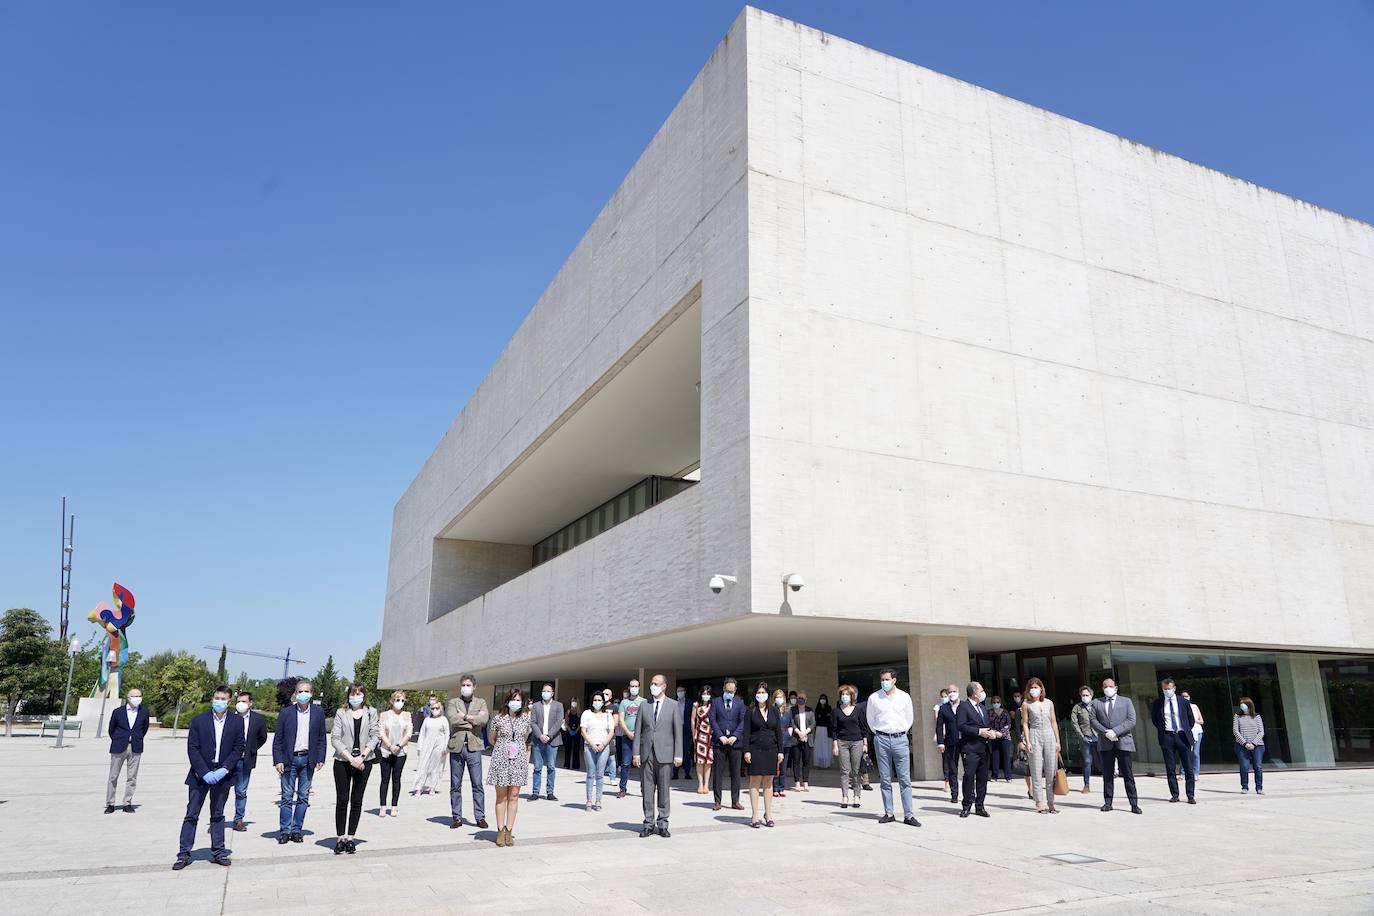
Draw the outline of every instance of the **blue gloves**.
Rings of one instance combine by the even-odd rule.
[[[204,780],[207,784],[214,785],[220,782],[227,776],[228,772],[226,768],[220,768],[206,774]]]

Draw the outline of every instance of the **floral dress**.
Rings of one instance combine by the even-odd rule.
[[[709,765],[713,763],[712,733],[709,718],[709,705],[698,705],[696,708],[694,734],[694,755],[695,763],[699,766]]]
[[[488,730],[492,751],[486,781],[488,785],[509,787],[526,785],[529,777],[529,752],[528,743],[532,730],[529,714],[512,716],[504,712],[491,720]]]

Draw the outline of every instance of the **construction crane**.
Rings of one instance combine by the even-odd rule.
[[[306,664],[303,660],[291,657],[289,647],[285,656],[248,650],[228,649],[227,647],[210,645],[202,648],[213,650],[222,649],[229,653],[275,659],[283,661],[283,679],[290,677],[290,664]]]

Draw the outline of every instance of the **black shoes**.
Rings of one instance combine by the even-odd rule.
[[[335,856],[341,855],[346,850],[347,844],[345,840],[341,839],[337,839],[333,850]]]
[[[666,838],[670,837],[670,833],[669,828],[665,825],[666,826],[659,827],[657,832],[661,837]]]
[[[527,801],[531,802],[535,801],[540,800],[541,796],[537,793],[533,793],[528,796]]]
[[[450,825],[450,829],[459,829],[463,824],[463,820],[459,817],[453,817]]]
[[[1181,799],[1177,796],[1174,796],[1169,799],[1169,803],[1179,803]]]
[[[882,824],[891,823],[895,821],[895,816],[891,814],[885,814],[879,818],[878,823]]]
[[[643,826],[639,834],[640,838],[646,838],[655,835],[655,829],[650,826]]]
[[[1189,797],[1186,802],[1191,805],[1195,805],[1198,803],[1194,797]]]
[[[233,830],[237,832],[246,832],[247,829],[243,822],[236,820],[233,825]]]
[[[279,833],[277,839],[277,843],[280,845],[285,845],[290,840],[290,835],[286,833]]]
[[[107,814],[113,813],[115,810],[115,806],[111,805],[107,805],[104,810],[104,813]]]
[[[990,813],[983,807],[977,807],[975,811],[976,816],[987,818],[990,818]]]
[[[549,801],[558,801],[557,797],[551,793],[545,796],[545,799]]]
[[[958,799],[957,795],[951,795],[951,796],[950,800],[952,804],[954,804],[958,803]]]
[[[212,859],[213,864],[225,867],[229,867],[231,864],[231,859],[227,856],[224,857]]]
[[[1133,805],[1130,810],[1132,814],[1143,814],[1142,810],[1140,809],[1138,805]]]
[[[921,827],[920,822],[913,816],[908,816],[903,819],[903,823],[908,826]]]
[[[174,871],[180,871],[189,865],[189,859],[180,859],[180,858],[173,862],[172,869]]]
[[[864,791],[873,791],[872,786],[868,784],[863,784],[861,788]]]
[[[480,819],[476,821],[476,826],[481,829],[487,829],[489,825],[486,819]]]
[[[1100,811],[1105,812],[1109,812],[1113,810],[1113,807],[1111,803],[1105,803],[1100,807]]]
[[[303,834],[298,832],[290,834],[290,842],[295,843],[303,843]]]
[[[846,802],[842,802],[840,805],[841,810],[842,809],[847,809],[850,805]]]
[[[732,810],[744,810],[743,804],[739,802],[733,802],[731,806]]]
[[[350,839],[346,841],[345,851],[350,855],[356,853],[357,849],[355,840]]]
[[[970,814],[970,809],[966,808],[961,808],[959,815],[960,818],[967,818]]]
[[[133,804],[127,804],[123,806],[123,811],[126,813],[134,813],[135,809]]]

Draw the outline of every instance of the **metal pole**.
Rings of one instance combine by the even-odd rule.
[[[284,658],[283,680],[289,679],[289,667],[291,660],[290,653],[291,651],[289,647]]]
[[[67,721],[67,709],[73,675],[75,653],[76,655],[75,646],[69,646],[69,672],[64,697],[62,713],[57,741],[55,746],[62,749],[65,730],[65,725]]]

